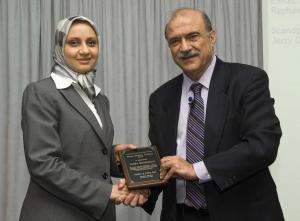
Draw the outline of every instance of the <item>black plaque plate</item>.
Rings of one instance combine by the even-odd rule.
[[[160,158],[156,146],[151,146],[149,147],[140,147],[134,150],[126,150],[118,152],[120,164],[123,170],[126,182],[129,189],[141,189],[164,184],[166,183],[160,179]]]

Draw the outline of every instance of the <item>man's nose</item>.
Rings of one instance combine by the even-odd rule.
[[[181,43],[181,45],[180,50],[183,51],[189,51],[191,48],[191,46],[188,41],[184,38],[182,38]]]

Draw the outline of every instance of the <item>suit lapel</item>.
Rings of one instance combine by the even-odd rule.
[[[102,121],[104,129],[105,127],[106,129],[104,130],[105,138],[107,143],[112,143],[113,135],[113,128],[111,119],[107,105],[104,101],[104,97],[100,94],[99,94],[96,99],[95,102],[95,106],[100,117]]]
[[[167,96],[163,106],[163,109],[165,113],[166,125],[166,129],[165,133],[167,142],[166,144],[167,152],[168,153],[172,155],[176,155],[176,150],[177,146],[176,142],[177,136],[177,130],[179,117],[180,105],[182,89],[183,76],[181,75],[180,75],[170,90],[168,96]]]
[[[224,126],[225,118],[227,109],[228,101],[227,93],[228,87],[228,78],[226,78],[227,70],[223,67],[223,62],[217,58],[217,62],[213,74],[210,84],[208,97],[207,104],[206,116],[205,125],[205,157],[208,157],[212,155],[217,152],[217,148],[221,137]]]
[[[106,138],[105,140],[105,135],[92,112],[82,99],[72,86],[72,87],[67,87],[69,88],[59,90],[62,94],[69,102],[80,114],[81,116],[87,120],[100,139],[105,145],[108,149],[108,144]],[[101,120],[103,119],[102,117]]]

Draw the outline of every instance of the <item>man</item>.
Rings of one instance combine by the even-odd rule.
[[[268,77],[264,71],[252,66],[233,63],[225,63],[214,55],[214,48],[216,41],[216,32],[212,29],[210,20],[205,13],[199,10],[184,8],[174,12],[165,28],[165,36],[175,63],[182,69],[183,73],[160,87],[150,96],[149,111],[150,129],[148,134],[152,144],[157,146],[161,157],[162,178],[170,181],[168,186],[152,189],[148,202],[142,207],[150,214],[153,210],[159,193],[163,190],[163,197],[161,217],[162,221],[178,220],[217,221],[284,221],[275,186],[268,167],[276,158],[281,132],[279,121],[275,115],[273,105],[274,101],[270,96],[268,85]]]

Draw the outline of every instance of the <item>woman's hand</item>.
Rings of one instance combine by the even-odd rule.
[[[127,195],[122,202],[124,205],[132,207],[141,206],[147,201],[150,194],[150,190],[148,189],[141,189],[139,190],[130,190]],[[119,188],[123,188],[125,184],[125,182],[122,182],[122,181],[118,183]]]
[[[124,150],[132,150],[137,148],[137,146],[133,144],[118,144],[116,145],[115,146],[114,151],[116,152]]]
[[[123,150],[132,150],[137,149],[137,146],[133,144],[118,144],[114,146],[115,159],[116,159],[118,165],[120,164],[120,160],[118,152],[119,152]]]
[[[130,191],[128,195],[126,197],[123,202],[123,204],[132,207],[141,206],[148,200],[149,194],[150,193],[149,189],[144,189],[142,190],[134,190]]]
[[[115,204],[119,204],[123,202],[126,198],[128,194],[128,189],[126,185],[125,186],[125,181],[124,179],[120,179],[118,183],[119,184],[114,184],[112,188],[112,192],[111,193],[110,198]]]

